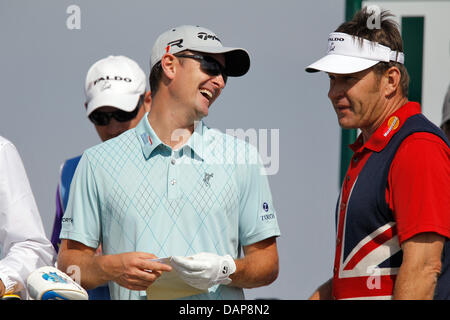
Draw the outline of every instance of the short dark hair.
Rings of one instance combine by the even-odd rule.
[[[163,74],[163,70],[161,65],[161,61],[160,61],[155,64],[151,70],[149,78],[149,82],[151,93],[151,97],[153,98],[157,91],[158,91],[160,82],[161,82]],[[183,61],[181,60],[178,62],[182,65],[183,65]],[[189,52],[188,50],[184,50],[183,53],[185,52]]]
[[[441,127],[442,130],[450,141],[450,120],[448,120],[442,124]]]
[[[381,11],[379,19],[380,19],[380,28],[376,28],[370,29],[368,26],[368,21],[375,13],[365,7],[356,13],[351,21],[345,22],[338,27],[334,32],[340,32],[366,39],[370,41],[375,42],[388,47],[392,50],[400,52],[403,52],[403,44],[398,24],[389,17],[395,16],[386,10]],[[394,66],[400,70],[401,76],[400,85],[403,96],[407,97],[410,79],[406,67],[400,63],[392,61],[388,62],[380,62],[372,67],[375,73],[380,76],[386,72],[390,68]]]
[[[159,87],[159,84],[161,80],[162,76],[162,72],[161,61],[160,61],[154,65],[150,73],[149,80],[150,89],[151,93],[151,97],[153,98],[157,91]]]

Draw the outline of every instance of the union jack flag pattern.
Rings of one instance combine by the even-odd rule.
[[[333,298],[338,299],[392,299],[395,280],[402,262],[403,253],[400,246],[395,218],[386,200],[386,189],[390,166],[398,148],[405,138],[415,132],[429,132],[442,137],[441,133],[420,114],[409,118],[395,134],[388,135],[389,142],[378,152],[355,147],[354,154],[342,186],[336,209],[336,225],[337,229],[335,257],[333,275]],[[442,271],[438,281],[439,295],[449,296],[449,286],[440,284],[448,277],[448,270],[450,250],[447,240],[444,250],[444,258]]]

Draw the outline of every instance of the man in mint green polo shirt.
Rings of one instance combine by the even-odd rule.
[[[112,299],[146,299],[146,289],[163,273],[175,269],[184,281],[206,293],[189,297],[195,299],[244,299],[243,288],[251,288],[270,284],[278,276],[278,257],[276,239],[280,234],[268,181],[256,149],[246,142],[207,127],[200,119],[208,115],[209,108],[225,86],[228,76],[242,76],[248,71],[250,64],[249,54],[243,49],[223,47],[218,37],[208,29],[191,26],[181,26],[163,33],[156,41],[152,51],[150,80],[152,107],[135,129],[131,129],[118,137],[87,150],[80,160],[71,188],[67,210],[64,216],[58,265],[62,271],[75,264],[80,268],[81,282],[87,289],[108,282]],[[157,257],[172,257],[171,266],[150,260]],[[94,256],[100,242],[103,247],[104,256]]]

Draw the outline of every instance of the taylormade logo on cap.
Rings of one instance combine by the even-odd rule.
[[[228,76],[239,76],[243,75],[248,71],[250,64],[249,54],[245,49],[239,48],[224,47],[216,34],[210,30],[199,26],[183,25],[169,30],[160,35],[155,42],[152,51],[150,62],[150,70],[160,61],[166,53],[175,54],[182,51],[189,50],[203,53],[220,54],[224,54],[226,62],[226,71]]]
[[[178,50],[172,50],[171,52],[171,47],[176,47],[184,50],[184,46],[183,44],[184,40],[183,38],[172,41],[170,41],[167,45],[164,53],[169,53],[167,52],[176,53],[174,52]],[[219,41],[220,43],[220,40],[216,35],[212,34],[208,34],[205,32],[198,32],[197,36],[199,39],[206,40],[210,39]]]
[[[159,62],[166,53],[170,53],[174,54],[189,49],[201,47],[223,47],[218,37],[210,30],[198,26],[184,25],[167,31],[158,37],[152,50],[151,61],[151,69],[158,62]]]

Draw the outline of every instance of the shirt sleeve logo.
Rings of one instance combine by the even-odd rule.
[[[275,218],[275,214],[273,213],[269,213],[261,216],[261,221],[267,221],[271,220]],[[269,206],[267,202],[264,202],[262,207],[265,212],[268,212],[269,210]]]
[[[62,223],[68,223],[72,224],[73,222],[73,218],[71,218],[63,217],[62,219]]]

